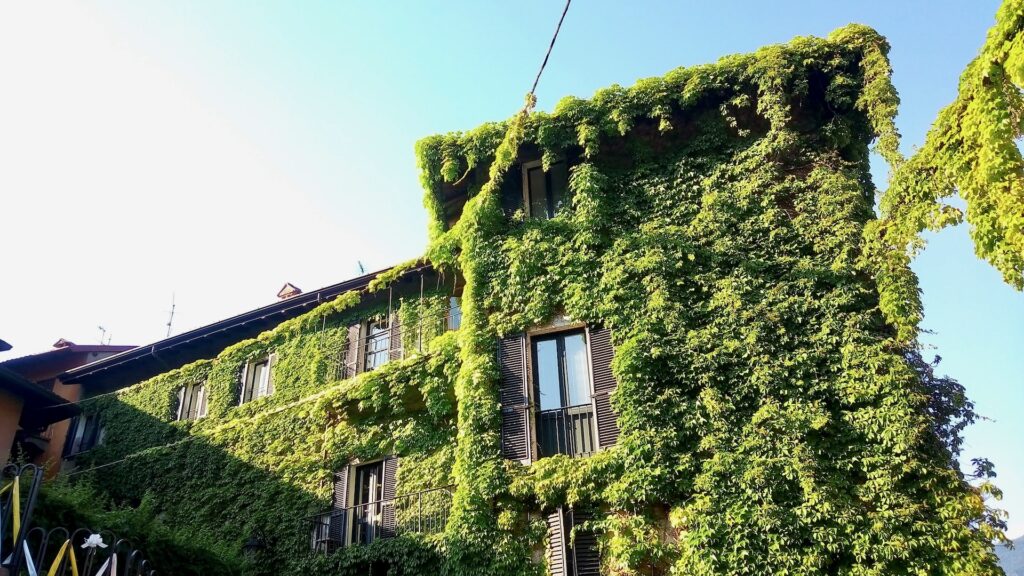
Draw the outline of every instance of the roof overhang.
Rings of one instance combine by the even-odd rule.
[[[9,394],[23,401],[20,422],[21,428],[32,428],[41,427],[77,415],[81,410],[79,406],[67,400],[5,368],[0,367],[0,389]]]
[[[288,319],[299,316],[349,291],[365,289],[374,278],[392,268],[388,268],[313,291],[303,293],[248,312],[143,346],[126,351],[68,371],[59,377],[64,384],[95,385],[98,389],[117,388],[139,382],[198,360],[213,358],[227,346],[256,336]]]

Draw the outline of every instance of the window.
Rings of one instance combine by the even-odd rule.
[[[271,374],[271,369],[277,355],[272,354],[265,358],[249,362],[246,366],[243,372],[242,387],[240,398],[240,404],[241,404],[273,394],[274,390]]]
[[[359,466],[355,470],[355,487],[353,513],[354,524],[353,543],[368,544],[380,535],[383,518],[384,478],[384,461]]]
[[[585,333],[582,329],[545,335],[532,338],[533,380],[535,403],[537,407],[537,438],[541,457],[556,454],[583,455],[593,452],[596,447],[594,436],[594,418],[591,397],[590,364]]]
[[[195,420],[207,416],[207,397],[205,383],[193,383],[178,389],[177,394],[177,401],[176,420]]]
[[[458,330],[461,324],[461,315],[460,298],[452,295],[449,299],[449,305],[447,317],[447,330]]]
[[[544,170],[541,161],[530,162],[523,165],[523,188],[524,200],[528,216],[535,218],[546,219],[553,218],[567,204],[569,195],[568,182],[568,165],[563,159],[550,165],[548,171]]]
[[[65,455],[72,456],[87,451],[103,443],[104,433],[102,424],[98,415],[93,414],[91,415],[80,415],[74,421],[69,431],[68,438],[65,448]]]
[[[384,365],[390,360],[391,332],[389,323],[382,321],[370,321],[367,325],[367,330],[365,344],[365,361],[364,368],[366,372]]]

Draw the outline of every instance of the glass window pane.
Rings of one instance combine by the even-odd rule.
[[[252,374],[253,374],[252,385],[254,389],[254,393],[252,394],[252,398],[259,398],[265,394],[265,382],[266,362],[260,362],[253,365]]]
[[[372,370],[387,363],[390,358],[390,326],[380,322],[369,323],[366,344],[366,351],[365,370]]]
[[[568,193],[568,170],[566,162],[559,162],[550,167],[550,176],[551,188],[550,193],[555,214],[568,205],[569,194]]]
[[[554,409],[562,407],[562,397],[559,384],[559,371],[556,339],[536,341],[535,352],[537,386],[539,393],[539,402],[540,410]]]
[[[461,324],[461,318],[460,299],[454,296],[449,298],[448,330],[458,330]]]
[[[548,214],[547,194],[545,173],[540,166],[528,170],[528,184],[530,207],[530,216],[537,218],[546,218]]]
[[[567,398],[570,406],[589,404],[590,400],[590,386],[587,353],[584,334],[578,333],[565,336],[564,341]]]

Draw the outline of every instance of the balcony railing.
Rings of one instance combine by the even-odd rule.
[[[452,502],[452,487],[441,487],[404,495],[391,499],[329,510],[308,518],[313,552],[330,552],[346,546],[370,544],[374,541],[411,533],[426,534],[438,534],[445,529]]]
[[[334,352],[331,373],[336,380],[349,379],[359,373],[371,370],[394,360],[400,360],[416,353],[423,353],[425,344],[433,337],[452,330],[457,330],[461,323],[461,310],[457,307],[443,309],[437,313],[422,317],[416,323],[409,325],[401,325],[398,329],[368,337],[362,336],[356,345],[349,341]],[[401,345],[393,344],[397,338]]]
[[[539,411],[537,415],[537,434],[541,457],[564,454],[571,456],[581,456],[590,454],[596,451],[595,430],[595,420],[592,406],[588,404],[579,405]]]

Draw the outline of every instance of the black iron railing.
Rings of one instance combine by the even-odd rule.
[[[442,487],[399,496],[392,499],[333,509],[308,518],[311,538],[311,549],[315,552],[330,552],[346,546],[370,544],[374,541],[411,533],[426,534],[437,534],[445,529],[452,502],[452,487]]]
[[[461,324],[461,310],[457,307],[452,307],[421,317],[418,322],[371,335],[363,335],[357,343],[349,342],[332,352],[334,359],[330,370],[333,377],[339,380],[350,378],[362,372],[372,370],[394,360],[400,360],[415,354],[422,353],[426,344],[433,337],[448,331],[457,330]]]
[[[566,454],[572,456],[588,455],[596,451],[594,411],[590,404],[579,405],[539,411],[537,415],[537,436],[541,457],[558,454]]]
[[[7,573],[14,575],[37,574],[52,574],[59,576],[75,573],[103,576],[155,576],[156,572],[143,555],[128,542],[109,532],[82,528],[72,530],[64,527],[48,528],[35,525],[33,514],[43,476],[43,469],[31,464],[7,464],[0,467],[0,574]]]

